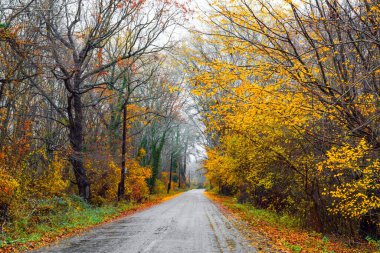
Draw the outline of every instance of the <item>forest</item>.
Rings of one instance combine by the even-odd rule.
[[[171,37],[174,28],[178,26],[178,19],[185,17],[187,6],[168,1],[126,1],[122,0],[102,1],[29,1],[1,1],[0,32],[0,130],[0,214],[1,234],[9,226],[26,230],[32,223],[45,222],[39,220],[41,215],[70,207],[73,201],[70,197],[75,195],[93,205],[101,205],[118,201],[143,201],[152,193],[169,192],[171,186],[168,182],[169,173],[175,187],[183,188],[187,182],[186,160],[197,136],[189,116],[188,101],[180,91],[183,81],[177,70],[171,67],[170,53],[176,43]],[[30,217],[26,222],[23,217]]]
[[[380,0],[215,0],[194,6],[191,2],[170,0],[2,0],[0,4],[0,239],[5,241],[24,236],[33,225],[49,223],[49,214],[58,215],[84,205],[95,207],[144,202],[152,195],[191,187],[190,162],[200,161],[206,180],[201,186],[223,195],[234,196],[241,203],[249,203],[258,208],[291,215],[298,218],[305,229],[380,242],[380,101]]]

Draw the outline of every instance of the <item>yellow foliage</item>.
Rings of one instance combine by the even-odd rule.
[[[20,163],[13,164],[14,167],[10,168],[11,176],[10,173],[2,173],[2,178],[11,182],[13,192],[17,195],[18,201],[24,201],[21,199],[36,198],[47,198],[55,196],[62,196],[69,185],[68,180],[64,179],[63,172],[64,168],[68,166],[67,161],[55,154],[53,159],[49,159],[44,149],[39,149],[25,155]]]
[[[114,163],[109,161],[108,159],[104,159],[100,160],[93,159],[86,162],[86,168],[88,171],[91,182],[91,189],[92,201],[97,204],[101,204],[107,202],[114,201],[117,197],[117,187],[120,180],[120,174],[121,168]]]
[[[17,181],[11,176],[2,168],[0,168],[0,204],[9,204],[15,192],[15,191],[19,185]]]
[[[147,184],[147,179],[151,177],[151,169],[148,167],[141,167],[137,160],[129,159],[127,161],[127,169],[126,182],[125,193],[127,198],[139,202],[145,199],[149,194],[149,188]]]
[[[236,1],[213,1],[214,10],[204,22],[209,28],[208,35],[198,34],[194,36],[194,45],[184,53],[189,60],[186,67],[192,95],[199,101],[207,136],[211,140],[204,165],[206,176],[212,185],[231,188],[233,193],[246,192],[251,200],[271,203],[275,203],[281,211],[286,205],[289,211],[301,211],[303,216],[314,215],[313,220],[322,220],[327,206],[335,217],[359,221],[373,210],[380,210],[379,160],[378,151],[363,140],[357,145],[351,145],[361,138],[371,139],[373,145],[378,147],[379,100],[376,81],[379,73],[373,59],[369,59],[372,68],[364,67],[356,46],[349,41],[333,35],[331,41],[326,45],[326,34],[330,28],[326,26],[326,18],[321,14],[306,11],[313,8],[309,2],[296,3],[292,1],[284,0],[279,2],[263,1],[240,2]],[[362,16],[378,14],[379,8],[371,5]],[[371,50],[375,59],[379,51]],[[324,195],[317,194],[325,187]]]
[[[380,160],[371,158],[370,153],[371,148],[363,138],[355,147],[347,143],[340,147],[332,147],[327,153],[327,159],[317,165],[322,176],[325,172],[332,177],[332,184],[327,185],[324,189],[324,194],[329,196],[333,199],[332,206],[329,210],[336,214],[341,214],[347,217],[357,218],[373,210],[380,208],[380,197],[378,193],[380,189],[379,179],[380,175]]]
[[[115,162],[105,159],[100,161],[92,160],[87,162],[86,167],[89,172],[91,181],[92,199],[94,203],[100,204],[113,201],[117,199],[117,190],[121,175],[121,165],[115,163]],[[146,180],[151,177],[151,171],[149,168],[140,166],[138,161],[127,157],[126,164],[125,195],[127,199],[135,201],[142,201],[149,193],[149,189],[147,185]]]
[[[67,187],[68,185],[68,181],[63,179],[62,175],[62,171],[65,166],[67,166],[66,162],[61,159],[55,158],[49,166],[48,170],[45,171],[42,176],[40,181],[38,182],[34,182],[38,185],[37,189],[39,188],[40,191],[48,193],[50,195],[62,195],[62,194]]]

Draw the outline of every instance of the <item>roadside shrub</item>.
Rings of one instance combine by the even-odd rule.
[[[131,159],[127,159],[128,168],[126,177],[125,188],[125,194],[127,199],[135,201],[140,202],[144,200],[148,197],[149,193],[149,189],[147,181],[151,176],[151,169],[148,167],[143,167],[135,160]]]
[[[167,185],[160,179],[157,179],[156,182],[154,189],[153,188],[154,193],[159,193],[157,194],[165,193],[167,188],[166,189]]]
[[[91,185],[91,200],[93,204],[99,205],[116,200],[117,198],[117,186],[120,179],[120,166],[118,166],[107,157],[100,159],[89,159],[86,163],[86,168],[89,173],[88,173]]]

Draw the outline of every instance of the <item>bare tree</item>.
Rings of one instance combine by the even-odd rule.
[[[97,102],[100,98],[93,101],[84,102],[84,97],[95,89],[101,89],[114,84],[104,78],[108,71],[119,62],[145,54],[153,54],[167,47],[168,40],[160,41],[161,36],[166,31],[170,30],[174,23],[174,18],[178,11],[171,11],[169,5],[165,3],[158,3],[154,1],[140,2],[116,0],[108,1],[78,1],[72,2],[64,0],[60,1],[44,1],[38,6],[41,10],[37,13],[42,17],[44,25],[40,27],[40,34],[46,39],[45,46],[46,53],[51,60],[51,66],[47,66],[56,81],[65,87],[67,99],[65,113],[60,109],[62,116],[66,118],[72,150],[70,157],[80,196],[87,200],[90,200],[90,185],[83,162],[84,140],[86,129],[84,118],[84,110],[87,106]],[[117,44],[120,53],[112,58],[104,58],[102,49],[109,44]],[[47,99],[52,103],[54,108],[59,108],[52,97],[45,94]],[[124,37],[122,41],[117,39],[117,35]]]

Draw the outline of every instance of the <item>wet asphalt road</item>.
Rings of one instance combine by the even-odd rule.
[[[36,252],[79,252],[83,253],[87,252],[92,253],[104,252],[111,253],[163,252],[167,253],[198,252],[202,253],[215,252],[256,252],[234,227],[208,198],[203,195],[204,190],[191,190],[175,198],[156,206],[135,214],[96,228],[78,236],[66,239],[51,247],[42,249]]]

